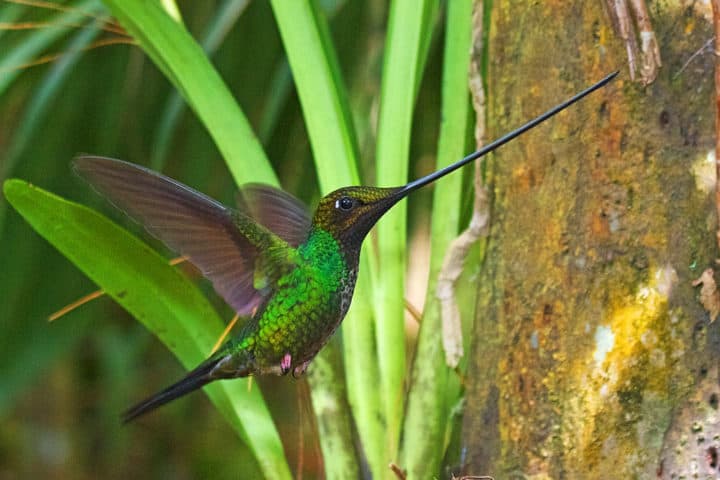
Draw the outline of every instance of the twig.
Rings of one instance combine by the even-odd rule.
[[[48,318],[48,322],[52,322],[61,317],[90,301],[104,295],[106,291],[102,290],[97,290],[84,296],[77,300],[69,304],[52,314]]]
[[[715,147],[716,178],[715,191],[716,213],[718,221],[718,226],[720,226],[720,161],[718,157],[720,150],[720,38],[720,0],[711,0],[715,38],[715,70],[714,74],[715,80],[715,132],[716,136]],[[711,323],[715,320],[720,313],[720,297],[714,277],[714,269],[708,268],[702,273],[701,277],[693,281],[692,285],[697,286],[701,285],[700,297],[700,301],[705,309],[709,314]],[[716,240],[720,248],[720,228],[716,232]]]
[[[88,29],[96,26],[90,23],[64,22],[55,21],[51,22],[37,21],[27,21],[25,22],[14,22],[10,23],[6,22],[0,22],[0,30],[14,31],[27,30],[37,30],[53,28],[80,29]],[[124,32],[119,32],[105,26],[100,26],[99,29],[112,33],[120,34],[121,36],[131,38]]]
[[[692,282],[693,287],[701,286],[700,297],[700,302],[709,315],[710,323],[714,322],[720,313],[720,293],[718,290],[714,277],[714,272],[712,268],[708,268],[702,272],[700,277]]]
[[[659,69],[662,65],[659,48],[655,33],[652,27],[646,5],[644,0],[630,0],[630,6],[632,10],[640,39],[641,62],[640,71],[642,85],[647,85],[651,83],[656,79]]]
[[[63,316],[90,301],[105,295],[106,291],[100,289],[86,295],[55,312],[48,317],[48,321],[51,322]],[[181,256],[171,259],[168,264],[174,266],[189,260],[187,256]]]
[[[304,446],[303,415],[304,411],[303,404],[303,394],[300,382],[296,383],[297,406],[298,412],[298,457],[296,469],[296,480],[302,480],[304,465]]]
[[[631,80],[635,81],[638,68],[640,75],[640,81],[645,85],[651,83],[656,79],[659,69],[662,65],[658,43],[650,19],[646,5],[645,0],[606,0],[607,10],[612,20],[614,29],[624,42],[628,59],[628,66]],[[638,46],[638,36],[640,40],[640,46]]]
[[[720,52],[720,0],[711,0],[715,38],[715,106],[716,110],[715,115],[715,130],[716,135],[715,150],[716,172],[716,209],[718,217],[718,222],[720,225],[720,183],[718,183],[720,179],[720,161],[718,158],[720,151],[720,57],[717,52]],[[720,245],[720,229],[716,234],[719,247]]]
[[[127,35],[123,27],[110,19],[105,15],[97,14],[74,7],[54,2],[39,0],[5,0],[6,2],[58,11],[78,14],[88,18],[96,20],[103,24],[102,29],[114,33],[122,35]]]
[[[390,470],[396,475],[399,480],[406,480],[407,478],[407,473],[394,463],[391,462],[389,465]]]
[[[214,354],[224,342],[226,338],[237,322],[239,318],[239,314],[236,313],[232,319],[228,324],[221,335],[217,340],[210,353],[210,355]]]
[[[26,63],[15,65],[0,69],[0,74],[16,70],[21,70],[55,61],[70,53],[89,51],[93,49],[113,45],[137,45],[134,39],[127,37],[114,37],[96,41],[85,47],[80,49],[67,51],[60,53],[44,55]]]
[[[453,480],[494,480],[494,477],[485,475],[464,475],[460,477],[455,477],[453,474],[452,479]]]
[[[682,74],[682,72],[686,69],[693,59],[702,54],[706,51],[710,51],[713,43],[715,39],[714,37],[709,39],[704,43],[702,47],[692,54],[677,73],[672,78],[675,79]]]
[[[486,188],[482,180],[482,160],[476,162],[474,179],[475,195],[472,218],[469,225],[450,245],[445,255],[436,288],[436,296],[440,302],[442,324],[443,346],[447,365],[453,368],[457,367],[459,360],[463,355],[462,328],[459,310],[455,296],[455,285],[462,272],[465,259],[471,247],[481,237],[486,235],[489,222],[489,211]],[[484,114],[485,110],[485,100],[479,61],[482,49],[482,2],[475,2],[473,13],[473,39],[469,77],[469,85],[476,117],[475,140],[478,148],[483,145],[485,130]]]
[[[421,323],[422,316],[422,312],[418,309],[406,298],[404,300],[404,305],[406,310],[415,321],[419,324]]]
[[[616,21],[615,25],[618,34],[624,41],[628,58],[628,64],[631,80],[635,81],[637,48],[637,43],[634,35],[632,31],[629,12],[626,0],[608,0],[608,5],[610,10],[613,14]]]

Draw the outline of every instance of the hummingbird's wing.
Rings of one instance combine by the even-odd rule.
[[[311,216],[305,205],[294,196],[280,189],[264,184],[250,183],[242,186],[237,196],[238,208],[253,218],[259,223],[295,248],[306,240],[311,227]]]
[[[151,170],[127,162],[101,157],[79,157],[74,162],[74,170],[115,205],[141,224],[152,234],[161,240],[173,250],[187,257],[212,283],[217,292],[241,315],[249,315],[263,299],[276,276],[294,265],[295,251],[287,242],[250,217],[247,212],[234,210],[183,184]],[[263,270],[258,278],[256,270],[261,266]]]

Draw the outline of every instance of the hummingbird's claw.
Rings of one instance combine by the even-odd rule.
[[[290,354],[286,353],[282,359],[280,364],[281,372],[282,375],[285,375],[290,371],[291,367],[292,359]]]
[[[296,379],[300,378],[305,372],[310,362],[311,361],[306,361],[301,364],[296,366],[293,370],[293,377]]]

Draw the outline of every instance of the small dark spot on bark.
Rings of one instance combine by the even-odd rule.
[[[600,22],[596,20],[597,21],[594,21],[591,28],[593,41],[597,43],[598,42],[600,41]]]
[[[529,185],[531,188],[537,186],[537,179],[535,174],[534,169],[530,168],[528,174],[528,179]]]
[[[503,311],[505,314],[509,314],[511,310],[511,302],[508,300],[507,300],[503,302]]]
[[[641,271],[645,271],[649,266],[649,260],[646,254],[641,252],[633,256],[631,261],[631,265],[637,270]]]
[[[698,133],[697,130],[685,125],[686,126],[681,126],[680,130],[681,136],[683,139],[683,146],[697,146]]]
[[[608,106],[607,101],[603,101],[600,105],[598,109],[598,114],[601,116],[606,116],[608,113]]]
[[[524,379],[521,374],[518,377],[517,389],[519,394],[522,394],[524,391],[525,384],[524,383]]]
[[[693,344],[697,345],[698,343],[703,342],[706,336],[706,321],[702,320],[695,323],[692,334],[692,338]],[[703,371],[707,374],[707,367],[703,366],[701,370],[701,375]]]
[[[552,305],[548,304],[545,304],[543,310],[543,320],[546,325],[552,321],[553,309]]]
[[[670,115],[668,111],[666,110],[662,110],[659,116],[659,122],[661,127],[665,127],[669,124],[670,120]]]
[[[699,372],[701,377],[706,377],[708,373],[708,369],[706,365],[702,365],[700,368]]]
[[[708,402],[710,406],[714,409],[718,409],[718,395],[715,393],[714,393],[710,395]]]
[[[625,152],[627,148],[628,142],[628,134],[627,136],[624,130],[621,134],[620,143],[620,150],[621,152]]]
[[[627,411],[628,413],[636,411],[637,407],[641,404],[642,400],[642,393],[638,390],[637,386],[628,386],[630,387],[618,390],[617,395],[619,401],[623,409]]]
[[[708,466],[712,468],[717,468],[718,466],[718,449],[714,446],[712,446],[707,449],[707,456]]]

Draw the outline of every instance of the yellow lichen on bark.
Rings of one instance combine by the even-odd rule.
[[[697,188],[692,164],[713,145],[712,79],[697,68],[672,77],[711,32],[695,10],[657,4],[652,21],[662,51],[663,67],[656,82],[646,88],[630,81],[625,70],[614,84],[498,152],[487,164],[493,203],[485,266],[479,280],[479,300],[469,372],[465,434],[468,473],[481,472],[504,479],[516,475],[534,478],[654,478],[661,463],[673,414],[689,395],[703,365],[719,361],[720,331],[711,326],[691,284],[716,257],[714,206],[707,192]],[[614,69],[625,69],[626,53],[622,42],[613,34],[599,2],[528,2],[510,0],[493,4],[488,75],[488,134],[492,138]],[[687,23],[698,22],[689,34],[684,33]],[[712,59],[698,58],[698,65],[712,64]]]
[[[617,426],[633,422],[641,406],[635,401],[646,397],[661,398],[668,389],[668,382],[672,377],[667,370],[684,348],[676,332],[672,332],[673,324],[668,311],[669,296],[678,279],[675,271],[670,265],[655,269],[646,284],[640,284],[636,293],[616,300],[617,305],[613,306],[594,331],[587,332],[593,337],[594,348],[584,357],[575,359],[569,371],[568,390],[576,394],[571,400],[573,414],[566,413],[568,423],[563,440],[570,464],[583,465],[583,470],[588,465],[597,465],[603,457],[612,458],[630,450],[637,451],[638,437]],[[638,454],[638,462],[643,465],[654,460]],[[578,417],[584,418],[583,428],[577,429]]]

